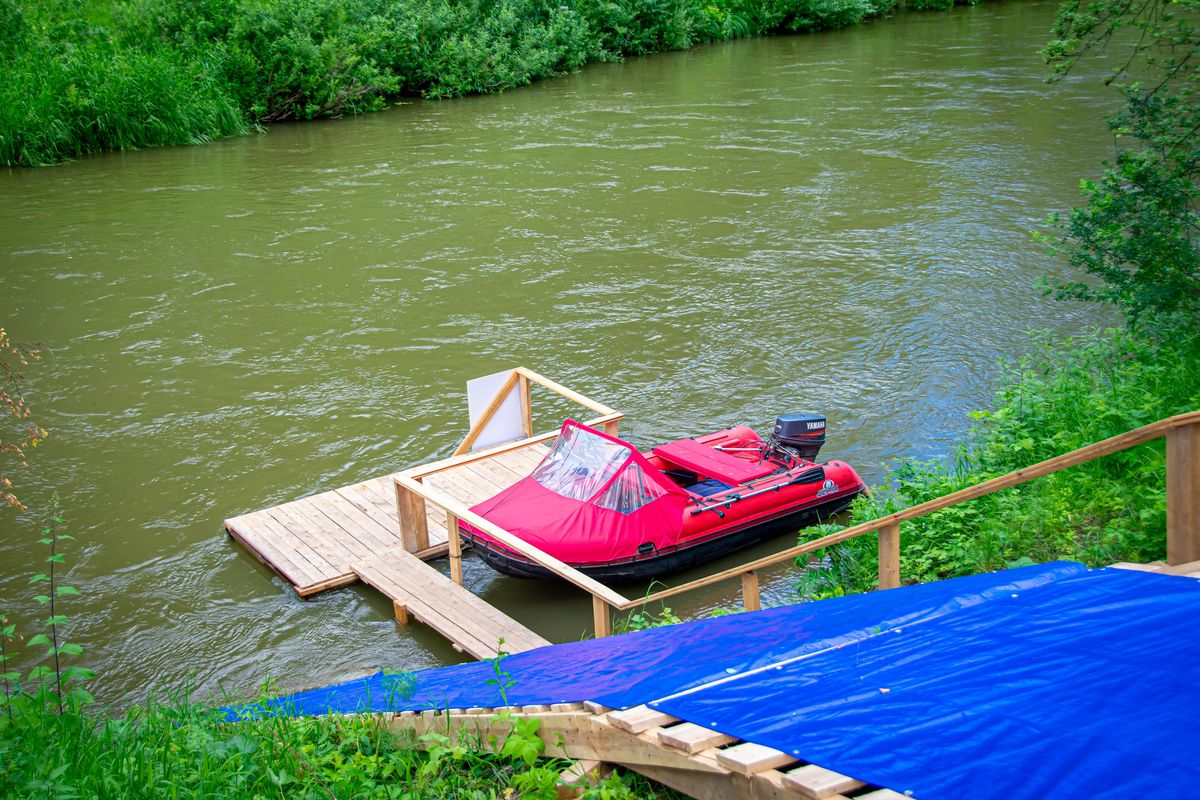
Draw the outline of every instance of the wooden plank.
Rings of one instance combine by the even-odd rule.
[[[261,523],[255,524],[252,515],[246,515],[226,521],[225,526],[229,535],[236,539],[256,558],[280,575],[293,586],[305,585],[321,580],[320,573],[315,571],[307,562],[300,559],[293,560],[286,553],[286,548],[278,543],[262,528]]]
[[[399,528],[404,548],[410,553],[429,548],[427,513],[425,502],[419,491],[414,491],[412,487],[405,486],[398,481],[394,483]]]
[[[285,510],[294,520],[299,520],[304,530],[312,533],[314,545],[318,538],[326,548],[332,552],[342,552],[347,563],[352,559],[368,557],[374,550],[371,546],[362,542],[337,522],[317,508],[307,498],[277,507],[274,511]]]
[[[267,510],[255,515],[257,523],[265,530],[269,531],[279,548],[286,550],[288,558],[298,565],[302,566],[304,571],[313,578],[305,587],[297,586],[297,591],[303,595],[308,585],[324,582],[347,573],[339,564],[332,563],[300,536],[272,516]]]
[[[614,726],[629,733],[638,734],[653,728],[679,722],[678,718],[643,705],[624,710],[612,712],[605,716],[606,720]]]
[[[1166,435],[1167,485],[1167,565],[1176,565],[1200,560],[1200,422],[1171,429]]]
[[[354,504],[336,492],[330,492],[296,501],[311,515],[318,513],[331,520],[369,552],[389,549],[399,544],[387,529],[378,524]]]
[[[358,510],[362,515],[370,519],[377,528],[377,537],[388,543],[388,548],[402,545],[396,511],[393,498],[389,499],[386,509],[381,507],[365,484],[354,485],[334,490],[338,496]]]
[[[309,520],[290,504],[283,504],[262,512],[274,520],[280,527],[317,557],[325,561],[329,568],[327,573],[342,574],[350,572],[349,565],[352,555],[344,548],[331,546],[329,538],[321,535],[322,529],[317,525]],[[328,526],[334,525],[329,521]]]
[[[430,476],[424,480],[425,485],[433,486],[466,504],[473,505],[484,501],[494,496],[499,490],[492,481],[482,480],[473,473],[465,471],[462,468]]]
[[[882,590],[900,587],[900,555],[901,549],[900,522],[880,526],[878,533],[878,588]]]
[[[783,779],[785,785],[814,800],[824,800],[838,794],[860,788],[865,785],[863,782],[813,764],[809,764],[785,773]]]
[[[738,741],[733,737],[689,722],[686,722],[666,728],[660,728],[657,732],[659,740],[666,746],[682,750],[688,753],[696,753],[712,747],[719,747]]]
[[[717,760],[720,765],[740,774],[749,776],[763,771],[787,766],[796,762],[795,758],[779,750],[750,742],[745,742],[717,752]]]

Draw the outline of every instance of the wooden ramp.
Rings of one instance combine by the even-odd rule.
[[[540,721],[536,734],[547,745],[542,757],[575,759],[584,768],[563,772],[562,781],[573,782],[604,764],[626,767],[701,800],[740,798],[747,800],[814,798],[820,800],[907,800],[907,796],[797,759],[781,751],[748,742],[676,718],[643,705],[619,712],[591,702],[543,706],[511,707],[503,717],[495,713],[503,709],[455,709],[385,715],[389,728],[416,747],[428,747],[431,740],[420,738],[431,732],[498,750],[512,730],[514,719],[531,718]]]
[[[503,639],[503,651],[514,653],[551,644],[468,591],[402,548],[394,548],[365,561],[355,562],[351,566],[360,579],[393,600],[397,618],[406,623],[411,616],[433,628],[454,644],[455,648],[481,659],[498,657],[498,640]]]
[[[363,581],[392,599],[400,619],[406,622],[409,614],[447,637],[455,647],[478,658],[495,657],[498,638],[505,638],[504,650],[515,653],[549,643],[423,562],[447,554],[449,547],[445,513],[432,505],[425,511],[429,546],[408,553],[398,518],[394,475],[387,475],[226,520],[225,530],[255,556],[290,583],[301,597]],[[536,443],[445,468],[424,478],[424,483],[469,506],[489,498],[531,473],[547,451],[546,444]]]

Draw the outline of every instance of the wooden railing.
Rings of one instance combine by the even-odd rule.
[[[451,579],[462,586],[462,549],[458,521],[464,521],[554,574],[592,595],[596,636],[607,636],[611,631],[611,608],[622,608],[630,602],[627,598],[471,511],[467,505],[435,487],[423,483],[423,479],[433,474],[554,439],[559,431],[533,435],[531,385],[537,384],[600,415],[584,423],[591,427],[601,427],[610,435],[617,435],[622,414],[525,368],[515,368],[501,385],[451,458],[417,467],[393,476],[401,532],[406,550],[417,552],[429,548],[426,509],[430,503],[445,513]],[[515,387],[520,393],[525,438],[478,451],[468,452]]]
[[[881,590],[900,586],[901,523],[941,510],[1160,438],[1166,437],[1167,559],[1170,565],[1200,560],[1200,410],[1162,420],[889,515],[884,516],[683,585],[672,587],[614,608],[627,610],[731,579],[741,578],[745,609],[752,610],[760,607],[757,571],[868,534],[878,532],[879,567],[878,584]]]
[[[530,384],[536,383],[601,415],[584,423],[615,435],[623,415],[522,367],[512,372],[451,458],[417,467],[394,476],[398,512],[406,548],[413,552],[429,548],[425,504],[430,503],[445,512],[452,579],[462,585],[462,554],[458,523],[461,519],[592,596],[595,636],[609,636],[613,611],[626,611],[731,579],[740,579],[745,610],[761,608],[758,571],[866,534],[878,533],[878,585],[881,590],[900,586],[900,556],[902,523],[1163,437],[1167,447],[1167,559],[1171,565],[1200,560],[1200,411],[1174,416],[886,516],[871,520],[724,571],[632,600],[620,594],[471,511],[464,503],[421,481],[425,477],[454,467],[554,439],[558,431],[532,435]],[[467,451],[516,385],[521,393],[526,438],[475,452]]]

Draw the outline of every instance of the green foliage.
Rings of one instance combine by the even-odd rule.
[[[0,500],[3,504],[23,512],[27,508],[17,497],[10,474],[12,467],[28,468],[27,453],[46,438],[47,432],[33,420],[33,413],[22,392],[23,370],[42,356],[40,350],[11,340],[4,329],[0,327]],[[0,6],[0,25],[3,24],[3,6]]]
[[[1132,325],[1160,313],[1185,313],[1194,324],[1200,320],[1200,135],[1200,0],[1155,0],[1133,5],[1121,0],[1068,1],[1060,9],[1053,40],[1043,51],[1061,77],[1084,56],[1119,41],[1122,59],[1108,80],[1119,86],[1126,100],[1122,110],[1108,119],[1116,144],[1116,155],[1099,180],[1081,182],[1085,206],[1050,221],[1060,232],[1059,246],[1072,264],[1095,278],[1096,282],[1056,280],[1049,285],[1059,296],[1118,304]]]
[[[264,122],[303,120],[381,109],[389,97],[412,95],[440,98],[501,91],[580,68],[585,64],[746,36],[839,28],[890,12],[895,0],[447,0],[46,0],[0,0],[0,162],[12,165],[47,164],[102,150],[194,143],[247,132]],[[910,0],[911,7],[945,9],[957,0]]]
[[[889,485],[852,506],[853,525],[950,493],[1160,419],[1200,407],[1200,386],[1194,378],[1200,368],[1200,331],[1180,325],[1179,318],[1157,317],[1154,331],[1107,330],[1060,342],[1046,333],[1035,339],[1031,355],[1004,367],[991,411],[976,412],[968,439],[949,465],[941,461],[905,463],[892,473]],[[1068,557],[1094,565],[1161,559],[1165,553],[1165,451],[1161,439],[903,524],[901,573],[907,582],[919,582]],[[872,588],[876,578],[877,557],[874,537],[860,537],[830,550],[824,561],[803,565],[800,590],[815,598]],[[838,528],[822,526],[802,532],[802,541],[811,540]]]

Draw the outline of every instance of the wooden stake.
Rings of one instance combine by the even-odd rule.
[[[407,606],[403,603],[399,601],[393,601],[394,614],[396,619],[403,624],[409,624],[409,616]]]
[[[878,583],[879,589],[888,589],[900,587],[900,523],[896,522],[880,527],[878,533]]]
[[[742,585],[743,603],[745,611],[755,611],[761,609],[759,581],[757,573],[753,571],[749,571],[742,574],[741,579]]]
[[[595,635],[597,639],[611,635],[611,622],[610,609],[607,603],[600,597],[593,595],[593,610]]]
[[[1167,477],[1167,565],[1176,565],[1200,560],[1200,423],[1194,423],[1169,430],[1166,435]]]
[[[446,520],[448,539],[448,552],[450,563],[450,576],[452,581],[460,586],[463,586],[462,552],[458,517],[451,512],[446,511]]]

